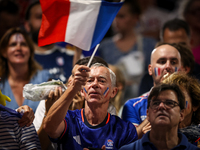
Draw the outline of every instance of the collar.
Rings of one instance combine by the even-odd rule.
[[[172,149],[183,149],[187,148],[188,144],[188,141],[185,135],[179,132],[178,131],[178,136],[181,142],[179,144]],[[142,140],[142,144],[143,146],[147,145],[151,145],[155,147],[153,143],[150,142],[149,137],[150,131],[148,132],[143,136],[141,140]]]
[[[20,118],[22,117],[22,115],[16,111],[14,110],[4,106],[0,104],[0,111],[6,111],[10,113],[11,114],[15,115]]]
[[[82,120],[86,126],[88,126],[90,128],[94,129],[102,127],[108,123],[110,119],[110,113],[107,113],[107,115],[105,119],[104,118],[103,122],[95,126],[93,126],[90,124],[89,123],[86,118],[84,111],[84,109],[81,109],[81,116]]]

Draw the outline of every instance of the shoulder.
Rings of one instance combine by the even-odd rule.
[[[128,100],[125,104],[125,106],[129,106],[134,107],[139,106],[143,106],[144,103],[147,103],[147,98],[149,97],[145,96],[141,96],[133,99]]]
[[[21,114],[12,109],[11,109],[0,104],[0,116],[2,120],[5,119],[10,120],[14,120],[12,119],[17,120],[22,117]]]
[[[196,146],[190,143],[187,138],[183,133],[179,132],[178,135],[181,140],[180,145],[179,143],[178,147],[185,147],[185,149],[192,150],[200,150],[200,148],[199,148]]]

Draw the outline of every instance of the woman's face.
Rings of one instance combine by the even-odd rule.
[[[18,33],[14,34],[10,37],[10,38],[7,49],[4,54],[4,57],[7,58],[8,63],[13,64],[28,64],[28,63],[30,56],[30,50],[26,41],[22,34]]]

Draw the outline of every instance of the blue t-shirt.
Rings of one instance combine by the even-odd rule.
[[[7,96],[11,99],[11,102],[6,101],[6,107],[16,110],[19,106],[16,101],[12,91],[9,83],[7,79],[6,79],[4,83],[1,83],[1,88],[2,94],[3,94]],[[50,77],[49,71],[47,70],[41,70],[43,71],[38,71],[32,78],[30,82],[30,83],[35,84],[39,84],[43,82],[47,82]],[[34,113],[35,113],[37,107],[40,101],[33,101],[25,99],[23,104],[21,105],[27,105],[33,109]]]
[[[113,38],[106,38],[106,39],[102,41],[99,47],[98,52],[99,52],[99,56],[103,58],[107,63],[112,64],[116,64],[119,60],[121,58],[124,56],[126,56],[132,52],[134,51],[138,51],[139,46],[137,42],[135,45],[129,50],[131,51],[126,52],[122,52],[116,45],[113,40]],[[154,49],[157,42],[157,41],[152,38],[143,37],[142,39],[142,43],[143,49],[142,51],[144,55],[145,65],[145,70],[147,70],[150,63],[150,58],[152,50]]]
[[[151,132],[147,132],[142,138],[130,144],[126,145],[119,149],[122,150],[157,150],[157,148],[153,145],[154,144],[150,142],[149,137],[149,133]],[[182,133],[178,133],[178,137],[179,137],[181,141],[178,145],[171,149],[172,150],[200,150],[197,146],[195,146],[188,142],[187,138]]]
[[[70,77],[73,65],[73,56],[72,54],[68,54],[66,49],[56,46],[53,49],[49,50],[44,53],[38,53],[36,52],[34,57],[37,62],[41,65],[42,65],[43,69],[49,69],[52,74],[55,75],[51,78],[55,79],[59,79],[64,82],[66,82],[69,77]]]
[[[31,126],[27,127],[26,126],[22,127],[19,126],[18,121],[21,117],[21,114],[13,110],[3,106],[4,105],[0,105],[0,136],[1,134],[0,141],[0,149],[7,149],[5,150],[14,149],[26,150],[29,149],[35,149],[39,150],[41,149],[39,139],[34,126],[33,123]]]
[[[66,129],[61,137],[56,142],[58,142],[58,145],[63,144],[61,145],[62,149],[77,150],[83,150],[83,148],[93,147],[96,148],[101,148],[104,144],[106,147],[106,149],[111,149],[116,150],[120,148],[122,146],[130,143],[138,139],[136,128],[129,122],[126,122],[120,119],[119,117],[110,115],[108,112],[108,115],[107,120],[105,125],[97,128],[93,128],[89,127],[84,123],[83,110],[84,109],[72,111],[69,110],[65,118],[66,125],[65,129]],[[52,138],[51,140],[55,142]]]
[[[122,117],[122,119],[126,121],[130,121],[132,123],[136,126],[137,126],[143,122],[145,120],[146,116],[147,106],[148,102],[147,97],[148,99],[148,94],[143,95],[145,96],[140,96],[140,97],[128,100],[125,104],[123,108]]]

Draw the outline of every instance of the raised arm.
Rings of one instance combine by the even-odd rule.
[[[76,67],[72,68],[77,70],[73,71],[75,72],[74,77],[72,81],[72,84],[69,85],[67,89],[59,99],[52,105],[47,114],[46,118],[44,119],[44,123],[43,127],[44,129],[50,137],[54,138],[58,138],[61,134],[64,131],[65,127],[64,119],[67,113],[69,107],[73,99],[77,92],[81,90],[82,86],[85,85],[86,81],[87,81],[88,73],[91,70],[86,66],[78,66],[80,67]]]

